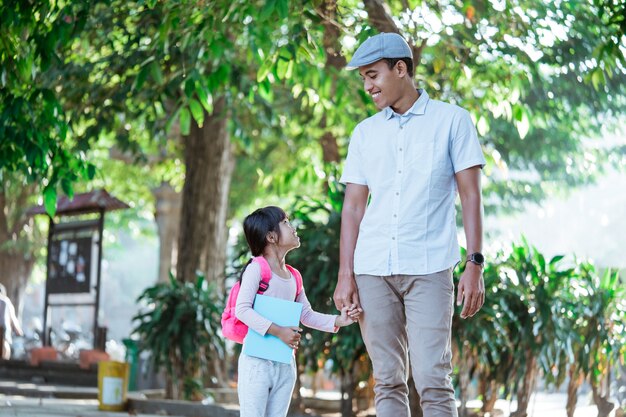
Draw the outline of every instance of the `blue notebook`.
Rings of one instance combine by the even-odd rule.
[[[244,341],[243,348],[243,353],[250,356],[286,363],[291,363],[293,355],[293,349],[275,336],[267,334],[263,336],[250,328]],[[302,309],[302,304],[295,302],[268,296],[257,294],[254,302],[253,309],[262,316],[281,326],[299,326]]]

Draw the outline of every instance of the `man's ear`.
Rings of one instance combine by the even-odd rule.
[[[400,60],[396,63],[396,64],[394,68],[399,78],[401,78],[408,74],[407,67],[406,63],[404,61]]]

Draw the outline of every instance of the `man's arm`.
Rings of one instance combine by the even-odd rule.
[[[482,201],[480,180],[481,176],[481,169],[478,165],[456,173],[456,177],[462,208],[462,214],[468,254],[482,251],[482,236],[483,232],[482,221]],[[458,286],[457,306],[464,302],[461,318],[471,317],[477,313],[484,303],[485,295],[482,267],[471,262],[467,262]]]
[[[333,298],[337,309],[341,311],[342,307],[353,305],[360,309],[360,303],[354,277],[354,255],[360,224],[365,212],[369,191],[368,187],[363,185],[348,183],[346,189],[342,211],[340,241],[340,261],[337,284]]]

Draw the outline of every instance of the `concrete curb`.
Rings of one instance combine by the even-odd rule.
[[[39,398],[81,399],[97,399],[97,388],[91,387],[74,387],[46,384],[40,384],[25,382],[20,382],[0,380],[0,394],[21,396]]]
[[[239,417],[239,410],[238,406],[224,406],[213,404],[206,404],[183,401],[169,400],[141,399],[129,398],[127,408],[129,413],[144,414],[176,415],[190,417]]]

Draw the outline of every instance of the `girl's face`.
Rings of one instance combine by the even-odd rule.
[[[280,235],[278,244],[282,246],[288,250],[300,247],[300,239],[297,235],[296,229],[293,227],[288,218],[284,218],[280,223],[279,228]]]

